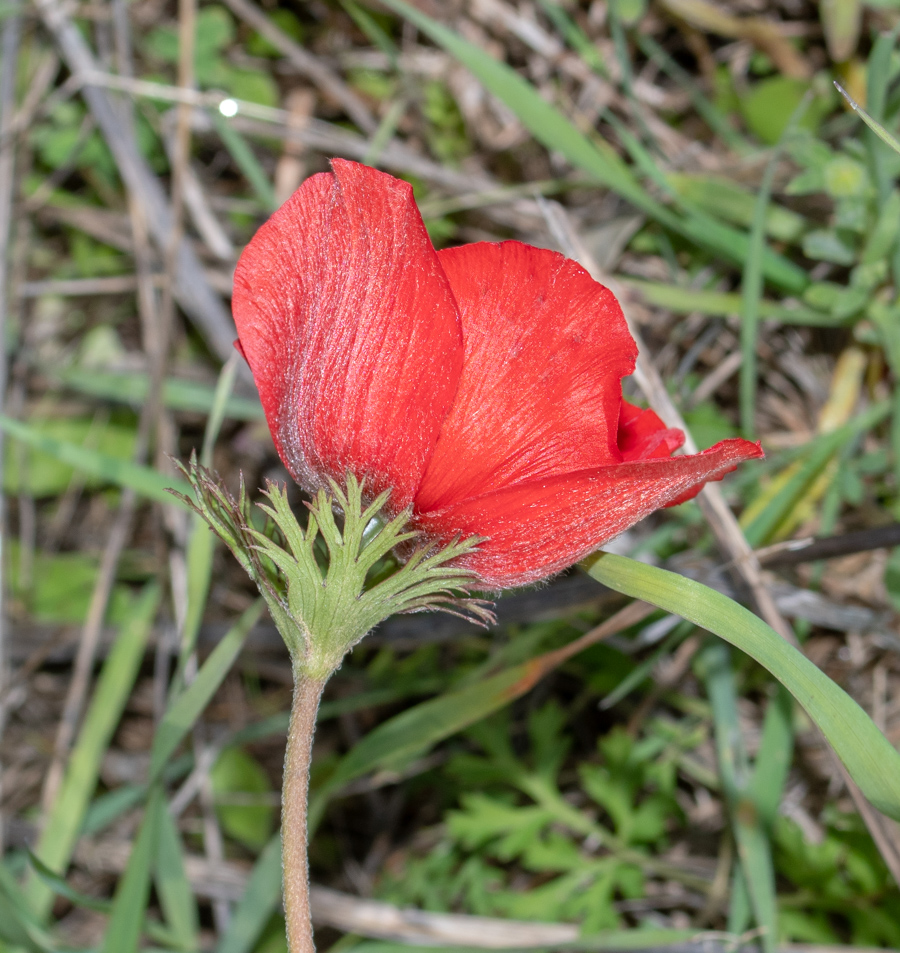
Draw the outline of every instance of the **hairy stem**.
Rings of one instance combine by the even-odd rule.
[[[282,845],[284,896],[288,946],[290,953],[314,953],[315,949],[310,913],[307,844],[307,816],[310,763],[317,711],[326,679],[309,678],[295,666],[293,699],[286,753],[282,797]]]

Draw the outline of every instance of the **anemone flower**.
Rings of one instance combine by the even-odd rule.
[[[763,455],[757,444],[731,439],[692,456],[671,456],[685,438],[653,414],[624,402],[620,380],[634,370],[636,347],[614,295],[563,255],[511,241],[434,250],[407,183],[354,162],[334,159],[333,172],[315,175],[261,228],[240,257],[235,276],[233,306],[241,350],[251,367],[277,450],[292,476],[313,498],[304,527],[296,520],[283,489],[270,483],[264,508],[281,535],[255,530],[243,494],[238,502],[194,461],[186,470],[197,496],[190,502],[226,542],[258,586],[291,654],[295,683],[283,787],[282,841],[287,929],[290,953],[314,953],[307,869],[306,820],[310,754],[318,703],[325,683],[354,643],[393,612],[459,607],[484,619],[488,610],[465,595],[472,590],[498,590],[539,580],[579,560],[651,512],[687,499],[746,459]],[[392,549],[401,558],[393,573],[371,572]]]
[[[276,447],[293,479],[311,493],[354,474],[373,496],[389,489],[388,513],[412,509],[412,528],[439,547],[461,537],[481,537],[480,546],[457,559],[486,589],[497,590],[540,580],[581,559],[655,510],[684,501],[746,459],[763,456],[759,445],[740,439],[726,440],[699,454],[671,456],[685,438],[650,412],[624,402],[620,381],[634,370],[637,349],[615,297],[576,263],[555,252],[512,241],[477,243],[435,251],[407,183],[352,161],[334,159],[333,172],[314,175],[262,227],[244,251],[235,273],[233,308],[242,350],[255,378]]]

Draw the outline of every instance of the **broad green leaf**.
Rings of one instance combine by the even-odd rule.
[[[166,490],[172,488],[183,494],[190,494],[190,486],[183,480],[161,474],[148,467],[140,466],[132,462],[112,457],[106,454],[43,434],[26,423],[0,415],[0,428],[12,437],[72,467],[104,482],[132,489],[138,494],[153,500],[173,505],[176,500]]]
[[[274,793],[267,775],[260,763],[238,747],[229,747],[222,751],[209,775],[216,804],[216,812],[224,833],[253,850],[260,850],[271,838],[277,810],[273,804],[258,797]],[[229,797],[236,795],[241,799],[252,799],[255,794],[260,803],[229,803]]]
[[[150,778],[156,779],[177,747],[192,727],[196,719],[209,702],[230,670],[242,647],[247,635],[258,620],[264,607],[262,600],[257,600],[245,612],[219,643],[204,663],[192,683],[169,705],[155,734],[151,755]]]
[[[809,89],[809,83],[805,81],[783,76],[775,76],[760,81],[739,98],[740,108],[750,131],[766,144],[775,145],[787,128],[792,115],[798,107]],[[821,108],[810,111],[803,125],[807,128],[814,129],[821,115]]]
[[[160,589],[154,584],[147,586],[141,597],[132,603],[129,621],[121,629],[105,662],[91,697],[91,702],[67,765],[62,785],[46,819],[35,849],[36,854],[50,869],[63,871],[67,868],[91,798],[97,786],[101,762],[120,719],[138,673],[154,618],[160,601]],[[31,907],[42,920],[48,916],[53,895],[45,885],[32,876],[26,884],[25,894]]]
[[[859,705],[801,653],[751,612],[714,590],[674,573],[611,554],[602,553],[586,560],[586,568],[591,576],[614,590],[672,612],[721,637],[757,661],[790,691],[821,730],[867,798],[883,813],[900,821],[900,756]]]
[[[6,544],[9,596],[23,607],[35,621],[58,624],[81,624],[85,619],[99,570],[99,558],[95,554],[83,552],[47,553],[39,550],[34,552],[27,580],[22,574],[21,547],[17,540],[8,540]],[[118,625],[128,620],[132,602],[129,586],[117,583],[113,588],[106,613],[106,623]]]

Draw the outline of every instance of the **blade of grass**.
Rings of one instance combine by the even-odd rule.
[[[189,660],[194,652],[208,598],[217,538],[208,525],[198,514],[192,514],[191,528],[186,557],[187,579],[187,607],[182,634],[177,667],[170,686],[170,694],[180,692],[185,683],[185,673]],[[233,386],[240,358],[236,353],[223,366],[215,390],[205,431],[201,453],[201,464],[208,468],[212,467],[213,450],[219,434]]]
[[[723,643],[716,641],[708,644],[697,659],[712,707],[715,740],[720,774],[737,846],[738,856],[749,895],[756,925],[765,931],[762,936],[763,946],[767,953],[774,951],[777,934],[777,915],[774,870],[770,845],[754,803],[749,795],[750,769],[738,718],[737,697],[729,650]]]
[[[150,584],[132,606],[128,619],[115,640],[93,691],[91,703],[67,765],[65,776],[35,848],[36,855],[51,869],[64,871],[68,866],[88,808],[89,801],[97,786],[102,760],[117,727],[137,676],[161,596],[158,585]],[[49,915],[53,897],[48,888],[35,877],[30,876],[23,891],[31,908],[42,922]]]
[[[57,945],[49,934],[40,926],[14,877],[4,865],[0,862],[0,940],[10,944],[11,953],[17,953],[21,950],[36,951],[56,951]]]
[[[155,875],[156,889],[166,922],[175,945],[179,950],[192,951],[199,948],[199,918],[195,898],[185,870],[182,843],[176,826],[165,803],[159,813],[158,836]]]
[[[369,147],[362,160],[365,165],[377,165],[384,150],[392,140],[400,123],[408,109],[410,104],[406,96],[401,95],[391,103],[370,141]]]
[[[850,95],[839,82],[834,81],[834,85],[850,106],[877,137],[894,151],[900,154],[900,141],[879,122],[875,119],[861,106]]]
[[[764,825],[769,829],[774,823],[790,767],[794,742],[792,726],[793,700],[784,685],[778,684],[774,695],[767,706],[760,743],[749,788],[754,805]]]
[[[788,468],[788,479],[783,483],[774,483],[775,489],[772,493],[765,491],[760,497],[751,501],[741,519],[741,525],[750,546],[757,547],[770,541],[781,523],[822,472],[834,456],[846,443],[873,428],[887,417],[890,411],[890,404],[886,401],[874,405],[842,427],[814,439],[808,444],[803,460]]]
[[[210,110],[209,114],[224,145],[251,186],[264,210],[271,213],[276,210],[277,204],[274,189],[265,171],[248,143],[219,110]]]
[[[328,798],[351,780],[376,769],[406,764],[439,742],[479,721],[525,694],[545,675],[585,648],[646,618],[651,612],[649,606],[636,602],[627,606],[599,626],[562,648],[548,652],[415,706],[384,722],[363,738],[340,760],[328,780],[311,796],[308,825],[311,833],[318,824]]]
[[[648,303],[680,313],[700,312],[707,315],[724,316],[739,315],[741,311],[741,295],[734,293],[686,288],[675,285],[655,282],[629,277],[621,277],[624,283],[640,291]],[[827,313],[801,306],[789,307],[764,299],[759,302],[759,317],[764,320],[775,320],[785,324],[819,327],[838,327],[848,324],[848,319],[836,319]]]
[[[892,67],[891,60],[899,29],[896,27],[891,31],[878,34],[869,55],[867,67],[866,104],[870,116],[877,122],[883,120],[888,88],[892,79]],[[877,143],[878,137],[874,130],[867,129],[865,137],[870,164],[876,185],[880,205],[885,202],[894,185],[893,176],[886,160],[888,156]]]
[[[647,57],[654,62],[688,94],[696,111],[714,133],[718,135],[731,149],[740,154],[745,154],[752,151],[754,147],[732,126],[727,116],[720,111],[706,96],[690,74],[685,70],[654,40],[650,36],[639,34],[635,38],[638,46]]]
[[[77,469],[115,485],[131,489],[139,495],[151,500],[172,505],[175,498],[167,492],[167,488],[173,488],[184,494],[190,494],[191,488],[186,481],[162,475],[149,467],[140,466],[129,461],[118,459],[94,450],[40,433],[23,422],[0,415],[0,428],[12,437]]]
[[[227,931],[220,939],[214,953],[251,953],[270,918],[280,904],[282,889],[281,835],[275,835],[261,852],[252,870],[243,896],[235,909]]]
[[[802,654],[750,611],[707,587],[671,572],[602,552],[585,561],[585,566],[592,577],[618,592],[645,601],[676,614],[717,635],[743,651],[765,668],[791,692],[822,731],[863,792],[876,808],[891,817],[900,820],[900,755],[856,702]]]
[[[578,55],[589,68],[603,78],[609,78],[608,71],[598,49],[577,23],[572,19],[562,5],[554,0],[538,0],[539,5],[553,25],[567,43]]]
[[[242,647],[247,635],[262,614],[264,603],[261,599],[251,605],[222,639],[202,666],[193,682],[170,703],[155,733],[151,754],[150,780],[156,780],[176,748],[190,730],[199,714],[206,706],[230,670]]]
[[[126,813],[144,803],[149,791],[149,783],[123,785],[103,794],[92,803],[85,816],[81,833],[87,835],[98,834]],[[170,762],[162,773],[162,780],[166,785],[178,782],[187,775],[194,765],[193,755],[185,754]]]
[[[352,0],[339,0],[341,5],[352,19],[357,26],[367,37],[373,45],[382,51],[387,57],[393,69],[397,70],[399,51],[394,41],[371,14]]]
[[[758,332],[760,316],[759,305],[763,292],[764,279],[763,260],[767,249],[766,236],[766,224],[775,173],[782,154],[784,144],[793,133],[811,101],[812,96],[808,93],[793,112],[766,166],[759,188],[750,233],[748,253],[744,266],[741,287],[741,343],[742,361],[740,370],[739,401],[741,429],[745,438],[754,440],[757,380],[757,360]]]
[[[111,916],[99,953],[137,953],[150,892],[151,877],[159,835],[161,812],[166,810],[161,788],[154,786],[149,797],[145,814],[124,874],[120,880],[115,894]]]
[[[144,404],[149,393],[149,379],[145,373],[123,374],[72,368],[56,373],[47,369],[46,373],[66,386],[80,393],[139,408]],[[216,401],[215,390],[209,386],[198,382],[168,378],[163,385],[162,401],[165,407],[171,410],[209,414]],[[259,400],[230,395],[224,409],[225,417],[235,420],[257,421],[266,419]]]
[[[54,894],[70,901],[74,906],[109,915],[113,908],[113,901],[89,896],[74,889],[60,876],[48,868],[34,855],[29,852],[29,860],[36,873]],[[144,919],[143,930],[150,938],[170,948],[176,945],[176,941],[172,933],[159,923],[151,919]],[[57,946],[53,946],[54,953],[62,953]]]
[[[652,198],[614,151],[603,143],[591,141],[510,67],[490,56],[443,25],[402,0],[381,0],[382,4],[411,22],[454,56],[474,74],[488,90],[507,105],[536,139],[550,149],[560,153],[575,167],[584,170],[596,180],[619,194],[662,225],[688,238],[702,247],[740,263],[745,260],[748,247],[748,236],[704,215],[694,214],[682,217]],[[805,271],[781,256],[770,252],[765,255],[764,272],[771,281],[791,291],[801,291],[809,283]]]

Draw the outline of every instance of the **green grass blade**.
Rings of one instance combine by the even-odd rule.
[[[105,662],[91,697],[91,702],[68,763],[62,785],[48,815],[34,852],[49,869],[64,871],[68,866],[89,805],[97,785],[102,760],[121,717],[138,673],[161,595],[158,585],[150,584],[133,604],[129,618],[120,631]],[[25,888],[26,899],[41,921],[49,914],[53,898],[52,891],[36,877],[30,877]]]
[[[883,120],[888,89],[892,80],[892,57],[898,31],[896,27],[889,32],[880,33],[875,40],[867,65],[866,103],[869,114],[875,121]],[[865,138],[871,166],[878,193],[879,206],[884,204],[894,186],[893,178],[887,161],[888,155],[877,143],[878,137],[875,132],[867,128]]]
[[[399,54],[399,49],[392,38],[371,14],[352,0],[338,0],[360,30],[365,34],[372,44],[383,52],[387,57],[393,69],[397,69]]]
[[[0,943],[10,943],[10,953],[19,953],[23,950],[32,951],[56,951],[56,945],[51,938],[39,924],[14,877],[4,865],[0,863]]]
[[[43,369],[47,374],[67,387],[82,394],[130,406],[139,409],[146,401],[149,391],[149,379],[147,374],[137,373],[124,374],[79,368],[70,368],[56,373],[50,369]],[[162,399],[165,407],[170,410],[204,414],[210,414],[217,400],[216,389],[201,382],[169,378],[164,382]],[[230,395],[225,403],[224,416],[234,420],[251,421],[264,420],[264,412],[258,399]]]
[[[768,704],[763,724],[763,729],[750,787],[753,802],[764,825],[769,829],[774,824],[791,763],[794,740],[792,726],[793,699],[786,688],[779,684],[773,697]]]
[[[654,40],[650,36],[638,34],[635,38],[638,46],[647,57],[654,62],[682,88],[690,97],[694,108],[711,130],[736,152],[745,154],[753,150],[753,146],[733,128],[727,116],[718,109],[706,96],[691,74],[685,70]]]
[[[211,403],[200,456],[200,461],[203,466],[211,469],[213,449],[220,433],[221,427],[226,415],[233,388],[239,361],[243,359],[235,352],[223,366],[218,379]]]
[[[651,197],[613,149],[601,142],[591,141],[509,66],[495,59],[448,28],[402,0],[382,0],[383,5],[407,19],[466,66],[488,90],[507,105],[536,139],[548,148],[562,154],[575,167],[581,169],[663,225],[717,254],[725,255],[740,264],[746,259],[749,237],[707,216],[693,214],[683,218]],[[773,282],[791,291],[801,291],[809,283],[805,271],[782,257],[770,252],[765,257],[765,274]]]
[[[562,5],[554,0],[538,0],[539,5],[553,25],[567,43],[578,55],[587,66],[603,78],[610,78],[602,57],[597,47],[582,29],[569,15]]]
[[[151,876],[158,842],[161,812],[166,810],[162,790],[158,787],[154,787],[148,800],[146,812],[137,839],[133,847],[125,872],[118,885],[115,895],[111,917],[99,953],[137,953],[150,893]]]
[[[750,234],[748,254],[744,267],[741,286],[741,333],[740,338],[742,357],[740,372],[739,403],[741,429],[745,438],[754,440],[755,426],[757,362],[757,341],[760,316],[760,302],[763,292],[763,258],[766,247],[766,218],[780,151],[776,151],[767,164],[759,187]]]
[[[890,404],[886,401],[872,406],[853,420],[832,432],[819,436],[810,442],[803,462],[776,495],[767,501],[763,510],[741,527],[751,546],[760,546],[769,541],[780,524],[789,514],[839,450],[849,441],[868,431],[887,417],[890,411]]]
[[[859,705],[810,661],[751,612],[714,590],[674,573],[611,554],[601,553],[585,561],[589,574],[603,584],[630,597],[643,600],[678,615],[719,636],[752,657],[788,689],[822,731],[868,799],[883,813],[900,821],[900,756]]]
[[[95,799],[86,813],[81,834],[90,835],[100,833],[124,814],[143,804],[147,797],[150,787],[147,783],[124,784],[107,792]],[[162,779],[165,784],[175,783],[183,779],[195,765],[192,754],[185,754],[170,762],[162,774]]]
[[[357,743],[338,764],[325,786],[314,792],[310,807],[310,830],[314,829],[321,817],[327,798],[351,780],[378,768],[409,762],[436,744],[502,708],[529,690],[537,682],[535,659],[512,667],[488,678],[422,703],[382,723]]]
[[[109,915],[113,909],[113,901],[89,896],[71,887],[65,879],[48,868],[33,854],[29,852],[29,860],[35,872],[54,894],[69,900],[74,906]],[[154,920],[145,918],[143,929],[150,937],[170,947],[178,945],[177,940],[170,931]],[[60,952],[54,947],[55,953]]]
[[[737,695],[729,650],[721,641],[709,643],[698,658],[698,667],[703,675],[712,709],[715,732],[715,741],[720,773],[738,853],[756,924],[763,929],[763,947],[769,953],[775,950],[777,915],[774,869],[770,844],[750,794],[750,771],[738,717]]]
[[[42,862],[38,856],[29,851],[29,861],[35,873],[54,895],[60,896],[70,901],[73,905],[94,911],[109,914],[112,909],[112,901],[88,896],[72,888],[64,878]]]
[[[207,602],[212,573],[213,561],[218,540],[204,519],[197,514],[193,514],[186,556],[187,570],[187,608],[181,640],[177,670],[170,687],[170,692],[180,692],[184,684],[184,675],[189,660],[195,649]],[[209,412],[200,459],[202,465],[211,469],[213,451],[222,425],[233,386],[240,357],[236,354],[225,363],[221,371]]]
[[[896,152],[900,154],[900,141],[851,97],[849,93],[835,80],[834,85],[850,106],[879,139]]]
[[[188,496],[192,491],[187,481],[162,475],[153,469],[115,458],[97,451],[42,434],[23,422],[0,415],[0,428],[12,437],[77,469],[112,484],[133,490],[139,495],[155,501],[171,505],[184,505],[166,491],[168,487]]]
[[[190,536],[186,555],[187,571],[187,607],[179,654],[178,668],[172,684],[174,689],[179,691],[184,683],[184,674],[188,661],[195,649],[206,606],[211,580],[213,561],[218,539],[205,521],[195,514],[192,520]]]
[[[190,730],[196,719],[208,703],[230,670],[242,647],[247,635],[261,615],[265,603],[260,599],[250,606],[218,644],[202,666],[193,682],[169,705],[155,734],[152,748],[150,774],[151,781],[156,779],[179,744]]]
[[[274,212],[277,206],[274,189],[265,171],[250,146],[243,137],[218,110],[210,110],[209,114],[224,145],[251,186],[263,208],[268,212]]]
[[[741,295],[734,293],[688,288],[624,276],[624,283],[639,290],[648,303],[680,313],[700,312],[707,315],[722,316],[740,315],[741,310]],[[764,320],[774,320],[784,324],[792,324],[817,327],[838,327],[848,324],[848,319],[836,319],[829,314],[806,307],[790,307],[764,299],[759,302],[759,317]]]
[[[198,949],[199,918],[195,898],[185,870],[183,851],[180,835],[167,807],[163,805],[159,813],[158,838],[155,877],[156,888],[167,926],[178,949],[189,951]]]
[[[215,948],[215,953],[251,953],[271,916],[281,902],[282,884],[281,835],[275,835],[261,852],[252,870],[243,896],[234,911],[228,928]]]
[[[740,374],[739,401],[741,429],[746,439],[754,439],[755,429],[758,330],[760,317],[759,304],[763,294],[764,276],[764,257],[767,249],[766,240],[766,224],[775,173],[781,157],[784,142],[790,137],[808,107],[811,98],[807,95],[793,112],[781,137],[779,144],[768,161],[758,191],[750,233],[748,253],[744,266],[741,288],[742,307],[741,340],[742,361]]]

